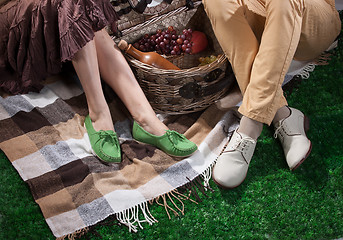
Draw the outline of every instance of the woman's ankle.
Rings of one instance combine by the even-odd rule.
[[[146,131],[154,135],[161,136],[165,133],[166,130],[168,130],[168,127],[155,116],[151,117],[152,116],[142,116],[140,117],[133,117],[136,122]]]
[[[114,126],[110,112],[105,110],[105,111],[98,112],[100,111],[95,112],[90,110],[89,113],[89,115],[92,121],[94,129],[97,131],[102,130],[113,130],[114,132]]]

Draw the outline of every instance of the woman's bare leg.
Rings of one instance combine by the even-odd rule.
[[[163,135],[168,128],[159,120],[138,83],[127,62],[120,50],[116,47],[114,42],[105,30],[102,30],[95,33],[95,38],[94,38],[101,76],[104,81],[113,89],[123,102],[131,114],[135,121],[136,121],[147,131],[155,135]]]
[[[73,65],[81,83],[86,96],[89,112],[90,117],[93,122],[93,126],[96,131],[103,130],[114,130],[113,124],[109,109],[104,96],[101,85],[97,56],[96,51],[94,39],[86,44],[83,48],[76,53],[72,61]]]

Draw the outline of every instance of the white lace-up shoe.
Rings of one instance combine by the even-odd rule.
[[[288,107],[290,110],[290,115],[287,117],[281,120],[274,125],[275,129],[274,137],[280,139],[288,165],[291,170],[295,170],[309,155],[312,147],[311,142],[307,137],[305,131],[307,131],[309,126],[308,120],[303,113],[296,109]]]
[[[216,164],[213,169],[213,179],[220,187],[227,188],[233,188],[239,186],[244,180],[247,174],[248,169],[251,159],[253,155],[256,144],[255,140],[244,134],[237,132],[237,128],[233,134],[228,144],[223,152],[217,160]]]

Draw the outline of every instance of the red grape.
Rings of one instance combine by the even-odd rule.
[[[176,40],[177,44],[181,45],[183,43],[183,39],[179,38]]]
[[[166,44],[164,42],[160,42],[159,46],[163,49],[164,49]]]
[[[169,26],[165,29],[157,29],[155,34],[145,34],[133,44],[134,47],[142,51],[156,51],[160,53],[166,54],[179,55],[183,52],[187,53],[191,53],[192,45],[191,41],[192,35],[192,29],[184,29],[180,32],[179,36],[173,26]]]
[[[178,47],[177,45],[173,47],[173,49],[176,53],[177,52],[180,50],[179,45]]]
[[[170,42],[170,40],[165,38],[164,40],[163,40],[165,44],[169,44]]]

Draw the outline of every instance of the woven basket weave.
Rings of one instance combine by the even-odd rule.
[[[182,7],[144,22],[131,28],[123,30],[123,37],[114,39],[117,42],[122,39],[132,43],[145,34],[155,33],[157,29],[164,29],[171,25],[179,31],[186,28],[191,28],[205,33],[209,41],[209,45],[206,51],[196,54],[185,54],[175,57],[166,57],[182,70],[169,70],[159,69],[141,62],[127,55],[125,55],[140,85],[147,97],[154,110],[158,113],[177,114],[181,114],[199,111],[204,109],[225,95],[228,91],[235,79],[232,70],[215,37],[210,23],[202,6],[201,1],[196,1],[194,9],[189,10],[185,7]],[[199,66],[199,57],[211,56],[210,55],[218,56],[216,61],[203,66]]]

